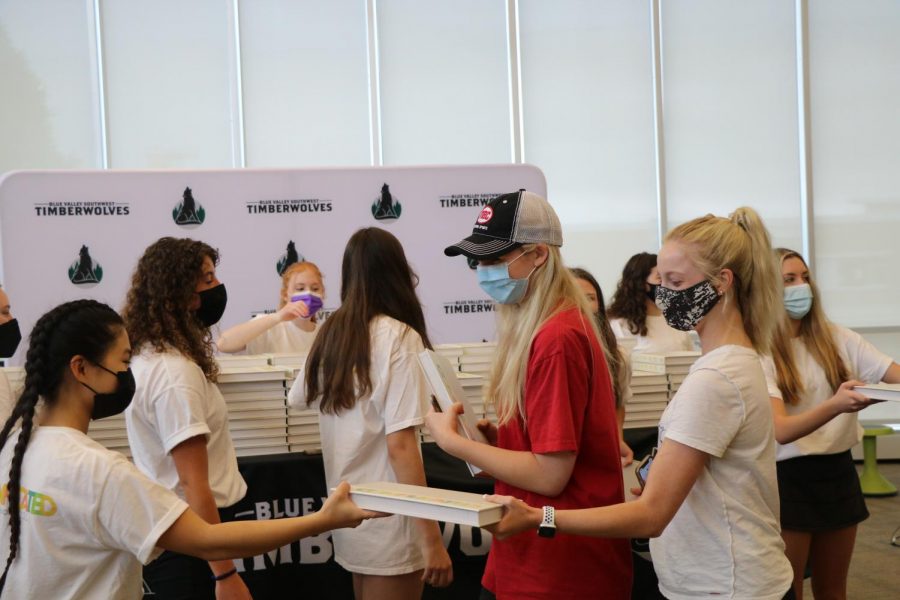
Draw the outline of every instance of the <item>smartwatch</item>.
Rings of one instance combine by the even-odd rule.
[[[538,528],[538,536],[546,538],[553,538],[556,532],[555,515],[555,508],[552,506],[543,506],[543,519]]]

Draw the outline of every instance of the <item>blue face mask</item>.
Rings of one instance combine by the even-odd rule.
[[[811,308],[813,300],[813,296],[810,284],[802,284],[800,285],[785,287],[783,299],[785,308],[791,319],[799,320],[806,316]]]
[[[501,304],[514,304],[519,302],[524,296],[526,292],[530,275],[522,279],[516,279],[509,276],[509,266],[527,253],[523,253],[508,263],[501,263],[496,265],[484,266],[479,265],[476,269],[479,284],[483,290],[497,302]]]

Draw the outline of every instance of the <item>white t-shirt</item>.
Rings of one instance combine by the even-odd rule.
[[[5,374],[0,370],[0,429],[2,427],[10,416],[15,405],[15,402],[9,382]]]
[[[614,334],[617,338],[627,341],[623,346],[633,346],[630,351],[640,353],[658,353],[674,351],[695,350],[694,340],[690,332],[679,331],[669,326],[662,315],[648,315],[646,319],[647,336],[638,335],[631,333],[627,320],[623,318],[612,319],[610,323]]]
[[[813,432],[791,443],[777,446],[777,461],[806,455],[833,454],[843,452],[854,446],[862,439],[863,432],[855,412],[838,415]],[[881,381],[894,359],[881,352],[857,333],[836,325],[832,325],[833,336],[840,355],[850,372],[851,377],[867,383],[876,383]],[[785,404],[787,415],[795,415],[810,410],[833,396],[835,392],[831,387],[824,371],[800,338],[794,338],[791,345],[798,372],[802,374],[804,391],[796,405]],[[767,356],[762,360],[770,396],[782,399],[782,394],[778,387],[775,367],[772,358]]]
[[[125,413],[129,443],[136,466],[151,479],[172,490],[181,498],[185,497],[171,452],[174,447],[194,436],[206,436],[209,482],[217,507],[232,506],[246,494],[247,487],[238,469],[235,451],[228,427],[228,416],[226,404],[217,386],[207,380],[200,366],[176,351],[160,353],[148,349],[132,358],[131,366],[136,382],[136,393]]]
[[[141,598],[142,564],[147,564],[161,552],[156,546],[158,540],[187,509],[187,505],[168,490],[146,478],[123,455],[106,449],[83,433],[70,427],[36,427],[24,457],[21,484],[25,505],[20,511],[21,529],[17,556],[11,565],[2,595],[3,599],[75,599],[98,598],[120,600]],[[10,534],[6,484],[18,430],[0,451],[0,469],[4,482],[0,498],[0,563],[5,566],[9,552]]]
[[[247,354],[282,353],[294,353],[307,354],[312,346],[319,329],[319,324],[317,323],[314,330],[310,332],[302,330],[291,321],[282,321],[247,343],[246,350]],[[257,315],[255,318],[269,315]]]
[[[388,434],[423,424],[427,394],[425,381],[416,357],[424,348],[420,335],[403,323],[385,316],[378,316],[370,324],[371,347],[370,360],[371,394],[358,398],[354,407],[339,414],[320,414],[319,419],[326,479],[329,489],[344,481],[354,484],[377,481],[398,481],[389,460],[385,439]],[[394,575],[408,573],[424,568],[424,559],[419,548],[420,535],[410,517],[395,516],[367,521],[355,529],[343,529],[332,532],[336,561],[350,572],[378,575]],[[305,409],[305,373],[300,371],[289,393],[289,405]]]
[[[752,349],[729,345],[715,349],[697,361],[662,416],[659,429],[659,443],[668,438],[709,454],[707,464],[673,519],[659,538],[649,541],[662,595],[675,600],[702,597],[780,600],[790,587],[793,576],[780,534],[778,489],[775,462],[774,424],[764,376],[758,355]]]

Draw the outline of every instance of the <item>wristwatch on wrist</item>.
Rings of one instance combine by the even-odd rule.
[[[552,506],[543,506],[543,519],[538,528],[538,535],[547,538],[553,538],[556,532],[555,515],[555,508]]]

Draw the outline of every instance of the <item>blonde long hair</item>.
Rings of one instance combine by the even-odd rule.
[[[773,315],[781,305],[779,278],[768,232],[756,211],[748,207],[739,207],[727,219],[710,214],[682,224],[667,234],[666,241],[680,241],[686,243],[693,262],[714,285],[720,284],[719,274],[722,269],[729,269],[735,274],[731,296],[736,303],[741,315],[743,326],[755,350],[762,355],[769,352],[777,322]],[[730,301],[727,295],[723,301]]]
[[[518,416],[527,425],[524,397],[524,390],[531,345],[537,333],[547,321],[564,310],[578,308],[582,317],[582,322],[588,335],[593,335],[603,350],[605,358],[604,369],[608,370],[610,359],[607,349],[598,330],[586,297],[569,270],[565,267],[558,246],[548,246],[547,260],[531,274],[527,296],[518,304],[498,305],[498,345],[487,388],[487,400],[495,404],[500,423],[505,424]],[[530,252],[537,248],[536,244],[522,245],[523,252]]]
[[[820,296],[819,290],[810,274],[808,281],[813,295],[811,310],[801,319],[799,338],[816,361],[821,366],[832,389],[836,390],[842,383],[850,378],[849,370],[841,356],[835,343],[831,324],[825,315],[819,300]],[[786,311],[782,311],[783,315],[782,321],[776,332],[772,349],[772,356],[776,371],[777,384],[785,403],[793,405],[797,404],[804,390],[802,375],[796,365],[793,354],[789,321]],[[789,258],[798,258],[808,270],[805,260],[798,252],[784,248],[778,248],[775,252],[780,266]]]

